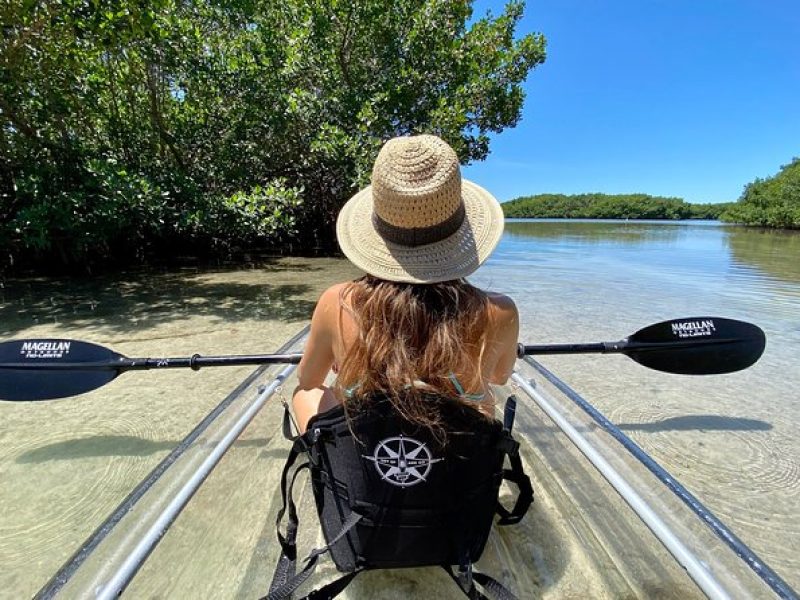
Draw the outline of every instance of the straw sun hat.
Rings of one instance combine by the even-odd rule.
[[[473,273],[487,258],[500,239],[504,223],[502,210],[497,200],[480,186],[461,178],[457,155],[447,143],[432,134],[390,139],[380,150],[373,168],[371,184],[351,198],[342,209],[337,219],[337,238],[343,253],[358,267],[367,273],[385,280],[414,283],[431,283],[461,278]]]

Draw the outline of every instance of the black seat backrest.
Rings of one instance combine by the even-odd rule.
[[[306,436],[309,442],[313,490],[322,527],[329,543],[339,533],[353,511],[362,516],[358,523],[330,548],[332,556],[339,570],[351,571],[357,568],[387,568],[432,565],[458,565],[477,560],[483,551],[494,517],[505,455],[515,443],[499,422],[487,418],[462,402],[433,398],[438,404],[447,429],[446,440],[437,440],[430,430],[403,419],[387,400],[373,400],[348,421],[341,406],[316,416],[309,422]]]

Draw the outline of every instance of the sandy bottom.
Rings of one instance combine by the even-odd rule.
[[[0,565],[0,597],[19,598],[33,595],[121,501],[219,401],[252,371],[252,367],[223,367],[199,371],[179,370],[126,373],[102,388],[77,397],[45,402],[0,402]],[[40,337],[61,337],[96,342],[130,357],[272,352],[307,322],[319,295],[329,284],[357,275],[344,261],[290,259],[264,263],[253,269],[186,270],[163,273],[131,273],[94,280],[31,280],[7,282],[0,296],[0,334],[4,340]],[[253,446],[264,440],[264,432],[244,444]],[[214,511],[224,510],[224,502],[218,501]]]
[[[518,414],[517,429],[523,444],[524,460],[536,491],[536,501],[521,524],[509,527],[495,527],[476,570],[490,574],[523,598],[696,598],[703,597],[682,571],[608,487],[585,464],[540,412],[524,406]],[[271,402],[207,481],[128,589],[131,597],[157,597],[256,598],[266,593],[279,555],[274,517],[281,505],[279,490],[281,472],[288,445],[279,432],[283,409],[278,402]],[[453,582],[438,568],[364,572],[350,585],[341,597],[355,599],[464,598]],[[301,476],[296,487],[300,520],[298,547],[301,558],[313,548],[324,545],[307,479]],[[339,576],[331,560],[324,560],[304,588],[304,593]],[[510,490],[504,490],[503,499],[510,505]]]

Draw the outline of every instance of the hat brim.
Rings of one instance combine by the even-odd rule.
[[[344,205],[337,219],[337,239],[343,253],[357,267],[369,274],[390,281],[414,283],[432,283],[462,278],[472,274],[486,260],[501,238],[504,226],[504,216],[499,203],[490,193],[476,184],[462,179],[462,197],[465,209],[465,219],[457,231],[441,241],[413,247],[386,242],[376,230],[373,223],[373,206],[372,187],[368,186],[356,194]]]

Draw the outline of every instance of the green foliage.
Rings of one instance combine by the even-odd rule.
[[[463,161],[484,159],[489,150],[489,134],[517,124],[523,103],[522,80],[545,57],[543,36],[536,34],[515,39],[514,32],[523,11],[522,2],[510,1],[501,15],[472,19],[471,0],[373,0],[359,3],[325,0],[279,3],[262,0],[20,0],[0,4],[4,32],[0,65],[0,250],[13,261],[22,258],[78,263],[99,258],[123,259],[165,249],[229,248],[244,243],[277,244],[295,235],[303,245],[331,247],[335,216],[345,200],[369,180],[372,159],[383,141],[396,135],[420,132],[437,133],[452,143]]]
[[[723,213],[722,217],[725,221],[742,223],[756,226],[791,229],[800,229],[800,158],[795,158],[790,164],[782,166],[780,171],[775,175],[766,179],[758,179],[748,184],[739,200]]]
[[[707,220],[720,220],[722,215],[733,203],[728,202],[726,203],[720,203],[688,204],[690,211],[690,216],[684,218]]]
[[[576,195],[546,194],[517,198],[502,205],[506,217],[542,218],[637,219],[717,219],[728,204],[690,204],[678,198],[655,197],[643,194],[610,195],[597,193]]]
[[[217,232],[224,234],[224,239],[244,241],[254,245],[259,237],[274,238],[287,231],[292,231],[295,226],[294,209],[302,204],[302,189],[287,187],[285,181],[277,181],[266,187],[256,186],[248,193],[238,192],[223,200],[219,207]]]

